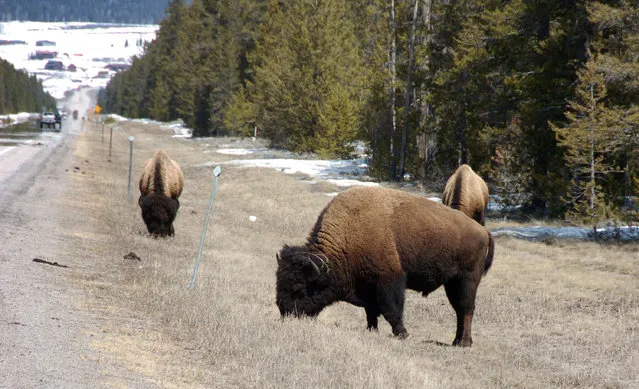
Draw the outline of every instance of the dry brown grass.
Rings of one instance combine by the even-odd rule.
[[[454,314],[441,289],[426,298],[409,291],[404,315],[411,337],[402,342],[391,337],[390,327],[381,319],[379,333],[366,332],[364,310],[341,302],[328,308],[315,320],[280,319],[275,303],[275,254],[284,243],[301,243],[330,197],[324,193],[337,190],[329,185],[313,185],[269,169],[223,167],[195,290],[186,290],[191,277],[212,182],[211,167],[203,164],[239,158],[210,152],[217,145],[230,140],[190,141],[170,138],[169,133],[154,126],[125,123],[115,132],[113,162],[106,162],[106,147],[94,133],[85,133],[78,143],[77,156],[87,174],[77,181],[76,190],[85,198],[81,206],[90,226],[70,232],[70,242],[83,241],[86,253],[104,272],[99,276],[81,273],[78,277],[104,305],[102,309],[117,318],[104,324],[106,333],[95,345],[165,387],[293,387],[510,388],[616,388],[639,387],[639,251],[637,246],[608,246],[586,243],[543,244],[499,238],[493,267],[480,285],[474,327],[474,347],[467,349],[449,347],[455,328]],[[173,238],[156,240],[148,237],[137,206],[137,181],[143,161],[161,146],[182,166],[186,178]],[[136,136],[133,202],[127,202],[128,135]],[[139,262],[122,259],[131,250],[143,259]],[[136,324],[124,325],[130,315]],[[249,221],[250,214],[257,217],[255,224]]]

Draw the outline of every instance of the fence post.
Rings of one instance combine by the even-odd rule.
[[[192,289],[194,287],[202,252],[207,229],[208,224],[211,214],[213,201],[215,196],[218,178],[221,173],[221,168],[219,165],[214,168],[213,172],[214,178],[212,191],[209,202],[203,229],[201,237],[200,244],[193,273],[192,279],[189,285],[188,284],[188,289]]]
[[[114,128],[110,127],[110,133],[109,150],[109,161],[110,161],[112,149],[112,137],[113,129]]]
[[[128,181],[128,186],[127,197],[130,202],[132,199],[132,195],[131,191],[132,185],[132,162],[133,146],[134,138],[135,137],[131,136],[129,137],[130,147],[129,170]]]

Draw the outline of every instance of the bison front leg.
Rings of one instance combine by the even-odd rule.
[[[367,320],[367,329],[371,331],[377,331],[378,327],[378,317],[380,314],[379,307],[375,304],[367,304],[365,307],[366,314]]]
[[[402,274],[394,279],[382,282],[377,286],[377,296],[380,312],[391,326],[394,335],[402,339],[406,338],[409,335],[403,324],[403,313],[405,296],[406,280],[406,276]]]
[[[457,319],[457,326],[455,338],[453,342],[453,346],[470,347],[472,344],[472,337],[471,333],[472,327],[472,321],[474,313],[475,301],[476,293],[479,279],[454,279],[445,284],[445,290],[448,298],[455,311]]]

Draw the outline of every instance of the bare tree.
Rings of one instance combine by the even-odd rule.
[[[402,140],[400,154],[400,164],[399,179],[402,180],[405,173],[405,163],[407,143],[408,121],[408,115],[410,106],[412,90],[412,76],[414,57],[414,51],[416,30],[419,0],[414,0],[413,15],[410,37],[409,58],[405,96],[403,119]]]
[[[422,162],[419,171],[419,175],[423,178],[428,174],[431,169],[437,147],[437,138],[435,133],[432,129],[428,130],[428,123],[434,119],[434,114],[430,103],[427,97],[431,91],[427,87],[423,87],[420,91],[423,98],[421,99],[422,103],[420,107],[420,120],[419,127],[426,129],[417,135],[416,139],[419,156]],[[422,0],[421,22],[425,36],[422,44],[427,45],[431,43],[432,35],[432,9],[434,0]],[[427,53],[422,59],[420,66],[424,72],[428,73],[430,65],[430,58]]]
[[[396,100],[396,31],[395,8],[395,1],[391,0],[390,16],[391,26],[391,45],[389,73],[390,77],[391,117],[392,118],[391,125],[390,147],[391,171],[391,177],[394,181],[397,177],[396,156],[395,133],[396,135],[396,112],[395,108]]]

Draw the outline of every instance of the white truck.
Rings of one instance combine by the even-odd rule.
[[[40,128],[43,128],[46,124],[47,128],[51,128],[53,126],[54,129],[56,129],[56,124],[58,124],[58,132],[61,128],[61,116],[56,114],[52,112],[43,112],[40,116]]]

